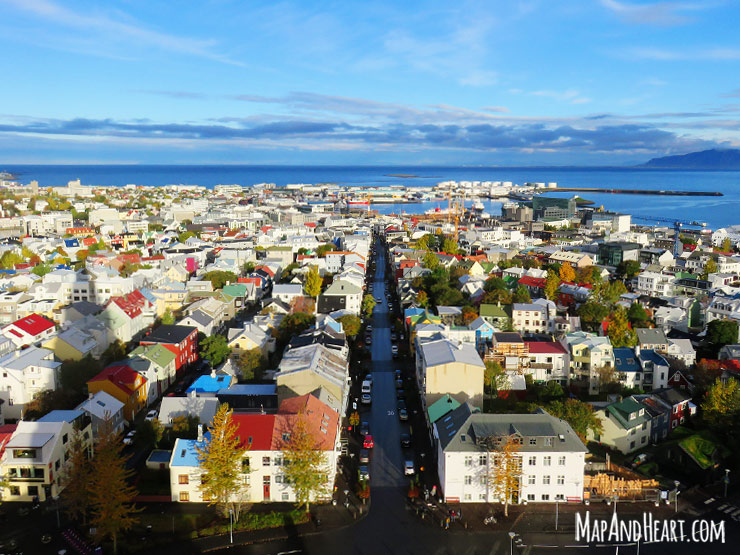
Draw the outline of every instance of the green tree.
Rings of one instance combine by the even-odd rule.
[[[609,308],[592,298],[583,303],[577,310],[583,324],[591,331],[596,331],[609,314]]]
[[[457,255],[459,251],[458,245],[454,238],[450,237],[446,237],[443,242],[442,251],[450,255]]]
[[[633,302],[627,312],[627,316],[632,326],[642,328],[650,327],[650,319],[647,312],[641,304],[637,302]]]
[[[189,238],[193,237],[197,237],[196,233],[192,231],[187,231],[180,233],[177,238],[178,238],[178,242],[183,243],[185,243]]]
[[[568,399],[564,401],[559,400],[553,401],[543,407],[548,413],[555,417],[566,421],[573,429],[580,438],[585,443],[589,430],[595,435],[603,433],[603,427],[601,421],[591,405],[582,401],[575,399]]]
[[[531,303],[531,297],[529,292],[527,288],[523,285],[519,285],[512,295],[512,302],[517,303]]]
[[[423,266],[431,270],[434,270],[439,267],[440,264],[436,254],[430,251],[426,251],[428,252],[423,256],[422,261]]]
[[[293,336],[301,333],[314,324],[315,320],[315,316],[314,315],[301,312],[295,312],[285,316],[278,327],[279,339],[281,343],[286,344]]]
[[[613,347],[634,347],[637,343],[637,338],[635,332],[630,327],[626,311],[621,307],[619,307],[610,315],[607,327],[607,333]]]
[[[312,265],[307,273],[304,287],[306,295],[316,298],[320,295],[322,287],[322,277],[319,275],[318,266]]]
[[[561,277],[552,270],[548,270],[544,292],[545,292],[545,297],[550,300],[555,300],[557,297],[558,289],[561,282]],[[566,281],[572,281],[571,279]]]
[[[287,265],[283,270],[280,277],[280,283],[286,283],[290,282],[293,278],[293,272],[301,266],[298,263],[294,262]]]
[[[347,337],[355,337],[359,333],[361,325],[361,321],[359,317],[353,314],[347,314],[337,319],[337,321],[341,323],[344,332]]]
[[[197,415],[181,415],[173,418],[169,436],[170,438],[197,439],[198,425],[200,424],[200,420]]]
[[[24,262],[24,260],[22,256],[11,250],[6,250],[0,257],[0,268],[5,269],[13,269],[15,265]]]
[[[161,323],[164,325],[171,325],[175,324],[175,318],[170,309],[168,308],[167,308],[161,318]]]
[[[489,292],[497,290],[508,291],[508,287],[506,281],[499,277],[493,276],[495,277],[488,278],[484,283],[483,288],[485,292]]]
[[[508,290],[502,289],[494,289],[484,294],[482,301],[482,303],[487,304],[510,304],[512,301],[512,294]]]
[[[413,244],[413,248],[417,250],[428,250],[431,236],[430,234],[426,234],[421,237]]]
[[[429,304],[429,300],[428,295],[425,290],[420,290],[417,294],[416,300],[418,305],[423,308],[426,308]]]
[[[126,347],[120,340],[116,340],[108,346],[101,356],[101,360],[104,365],[110,364],[112,362],[119,361],[126,357]]]
[[[730,378],[724,382],[718,377],[714,383],[710,386],[701,404],[703,419],[711,426],[718,429],[726,428],[734,423],[740,413],[740,385],[736,379]]]
[[[700,279],[707,280],[709,275],[717,272],[718,268],[717,264],[714,259],[711,258],[705,263],[703,272]]]
[[[242,270],[243,274],[247,275],[252,273],[253,272],[254,272],[256,266],[254,262],[248,261],[250,262],[247,262],[243,265]]]
[[[206,273],[202,278],[203,281],[210,281],[214,289],[215,290],[221,289],[226,285],[230,283],[234,283],[238,280],[237,275],[230,271],[214,270]]]
[[[69,460],[61,478],[64,488],[61,494],[61,500],[67,515],[74,520],[85,524],[90,507],[90,495],[88,484],[92,469],[89,450],[80,430],[75,429],[71,438],[68,452]]]
[[[134,515],[140,511],[133,503],[138,491],[130,483],[135,471],[126,468],[126,459],[122,453],[123,445],[118,434],[114,432],[110,423],[106,421],[101,428],[95,447],[95,454],[92,460],[88,482],[91,513],[91,527],[96,529],[95,537],[98,542],[110,537],[113,545],[113,553],[117,554],[117,538],[121,532],[129,530],[138,520]]]
[[[86,395],[87,389],[87,382],[102,370],[102,366],[98,360],[89,355],[78,361],[69,360],[62,363],[60,370],[60,379],[63,389],[76,395],[81,396]]]
[[[730,239],[729,238],[725,238],[722,242],[720,248],[721,252],[728,253],[732,252],[733,250],[732,244]]]
[[[485,363],[484,378],[484,387],[488,393],[493,393],[508,385],[508,380],[504,370],[498,362],[494,361],[489,361]]]
[[[238,519],[241,503],[237,502],[239,498],[239,490],[243,488],[244,482],[243,470],[247,470],[248,466],[243,463],[243,457],[246,452],[238,436],[238,428],[233,421],[233,412],[226,403],[219,406],[203,442],[195,445],[199,464],[202,475],[200,490],[208,501],[209,505],[216,506],[223,517],[229,516],[229,510],[233,511]]]
[[[731,320],[712,320],[707,326],[707,332],[706,337],[710,344],[717,350],[726,345],[730,344],[734,344],[738,342],[738,322]]]
[[[641,268],[639,262],[635,260],[624,260],[618,264],[616,271],[617,277],[624,280],[629,280],[636,276],[640,272]]]
[[[376,305],[377,304],[374,298],[371,294],[365,294],[363,298],[362,305],[362,311],[365,316],[369,318],[371,316]]]
[[[576,273],[570,263],[565,262],[560,266],[559,273],[559,277],[561,281],[574,282],[576,278]]]
[[[201,358],[208,359],[213,367],[217,367],[230,356],[231,350],[225,337],[221,335],[213,335],[205,338],[200,344],[200,354]]]
[[[296,418],[291,429],[287,432],[289,436],[283,443],[282,448],[284,456],[284,462],[283,471],[295,494],[299,507],[303,506],[309,512],[311,499],[319,497],[328,492],[328,481],[329,477],[326,465],[326,457],[315,435],[311,433],[307,418],[304,413],[299,413]]]
[[[332,251],[336,249],[335,245],[330,243],[326,243],[326,244],[319,245],[316,250],[316,252],[317,256],[321,258],[325,257],[326,253]]]
[[[239,369],[241,374],[241,378],[246,381],[261,380],[264,368],[266,363],[265,358],[260,348],[255,348],[242,352],[237,360],[237,366]]]
[[[564,397],[565,393],[561,385],[557,381],[551,380],[545,384],[535,388],[535,393],[539,402],[548,402]]]
[[[152,420],[145,420],[137,429],[137,433],[135,437],[135,441],[140,448],[149,449],[153,447],[157,447],[162,439],[164,432],[164,427],[160,421],[156,418]]]

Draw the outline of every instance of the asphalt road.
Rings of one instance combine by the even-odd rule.
[[[396,412],[394,373],[395,366],[391,353],[389,310],[385,295],[385,252],[381,251],[377,259],[373,295],[383,299],[374,312],[372,344],[373,400],[371,407],[363,409],[362,418],[368,418],[375,443],[370,466],[371,488],[371,505],[367,516],[349,527],[286,540],[231,548],[230,553],[256,555],[299,554],[363,554],[505,555],[510,553],[519,555],[583,553],[610,554],[614,553],[651,555],[656,554],[687,555],[739,553],[737,526],[730,518],[725,544],[699,545],[695,543],[667,543],[647,545],[624,545],[618,548],[613,545],[576,545],[573,532],[555,534],[544,531],[552,526],[553,515],[546,511],[530,514],[487,532],[472,532],[459,527],[446,531],[441,529],[438,522],[430,519],[422,520],[409,508],[405,496],[409,481],[403,474],[403,461],[409,450],[402,449],[399,440],[401,430],[408,431],[406,424],[399,421]],[[561,526],[574,526],[574,509],[585,513],[586,507],[579,506],[561,514]],[[509,530],[520,533],[524,547],[512,547]],[[707,518],[717,519],[721,514],[715,510]],[[650,510],[636,507],[632,511]]]

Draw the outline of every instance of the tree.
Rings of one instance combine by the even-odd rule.
[[[106,365],[112,362],[121,360],[126,357],[126,347],[120,340],[116,340],[108,346],[101,356],[101,359],[104,365]]]
[[[349,425],[356,428],[360,423],[360,417],[359,412],[355,411],[354,410],[349,417]]]
[[[573,429],[580,438],[585,443],[589,430],[595,435],[603,433],[603,427],[601,421],[591,405],[576,399],[568,399],[564,402],[559,400],[553,401],[543,407],[548,413],[555,417],[566,421]]]
[[[420,290],[417,294],[416,301],[419,306],[423,308],[426,308],[429,304],[429,299],[427,294],[425,290]]]
[[[740,384],[735,378],[729,378],[725,383],[718,377],[714,383],[710,386],[701,405],[704,420],[711,426],[717,428],[723,428],[732,425],[740,412]]]
[[[510,304],[512,301],[512,294],[508,290],[504,289],[494,289],[484,294],[482,301],[482,303],[487,304]]]
[[[431,270],[434,270],[439,267],[440,264],[436,254],[431,251],[427,251],[427,253],[423,256],[422,261],[423,266]]]
[[[187,415],[183,415],[177,416],[172,419],[171,438],[196,439],[200,421],[198,416],[189,414]]]
[[[200,354],[201,358],[208,359],[213,367],[217,367],[230,356],[231,350],[225,337],[221,335],[213,335],[205,338],[200,344]]]
[[[319,245],[316,250],[316,252],[317,256],[321,258],[325,257],[326,253],[335,250],[335,245],[330,243],[326,243],[326,244]]]
[[[170,309],[168,308],[167,308],[161,318],[161,323],[164,325],[171,325],[175,324],[175,318]]]
[[[311,265],[307,273],[304,288],[307,295],[316,299],[321,292],[322,286],[322,279],[319,274],[318,267],[314,265]]]
[[[600,271],[597,267],[591,266],[587,266],[576,269],[576,278],[579,283],[586,283],[593,284],[601,282],[601,276]]]
[[[293,336],[301,333],[314,324],[315,320],[315,316],[314,315],[301,312],[296,312],[286,315],[280,323],[278,330],[279,339],[281,343],[286,344]]]
[[[96,538],[99,542],[109,537],[113,543],[113,554],[117,553],[117,539],[120,532],[128,530],[138,521],[135,515],[139,511],[133,503],[138,491],[129,483],[135,472],[126,468],[126,459],[122,453],[123,446],[118,433],[114,432],[110,421],[105,421],[100,429],[98,439],[95,445],[95,454],[92,460],[88,479],[91,514],[91,527],[96,529]]]
[[[471,306],[464,306],[462,309],[462,320],[464,325],[468,325],[478,318],[478,312]]]
[[[329,476],[326,466],[326,458],[317,439],[311,432],[306,415],[301,412],[296,417],[290,430],[286,431],[288,435],[282,446],[284,457],[283,471],[296,496],[299,506],[305,506],[306,512],[309,512],[311,499],[327,493]]]
[[[603,393],[618,393],[622,388],[622,384],[620,380],[620,375],[616,370],[614,366],[601,366],[593,369],[598,378],[599,386],[599,391]]]
[[[213,270],[203,275],[202,281],[211,281],[214,290],[221,289],[226,285],[237,281],[237,276],[231,271]]]
[[[489,488],[504,506],[504,516],[508,518],[508,505],[519,495],[521,488],[522,466],[522,458],[520,450],[521,438],[513,434],[509,436],[491,437],[483,438],[483,442],[489,452],[488,463],[488,480]]]
[[[561,281],[574,282],[576,278],[576,273],[575,271],[569,262],[565,262],[560,266],[559,273],[559,277]]]
[[[145,420],[137,429],[137,433],[135,437],[135,442],[141,447],[147,449],[153,447],[157,447],[162,439],[164,432],[164,427],[160,421],[156,418],[152,420]]]
[[[529,292],[527,288],[523,285],[519,285],[513,294],[512,298],[512,302],[517,303],[531,303],[531,297]]]
[[[619,263],[616,269],[617,278],[625,280],[630,280],[639,273],[641,269],[640,264],[637,260],[624,260]]]
[[[280,283],[289,283],[293,278],[293,272],[301,266],[298,263],[294,262],[287,265],[283,270],[281,274],[279,279]]]
[[[553,271],[552,270],[548,270],[544,292],[547,299],[551,300],[555,300],[557,296],[558,290],[561,282],[562,270],[560,276]],[[570,280],[564,280],[567,281],[572,281]]]
[[[732,252],[733,250],[732,243],[728,236],[722,242],[720,248],[721,252],[728,253]]]
[[[202,476],[199,488],[209,505],[216,506],[224,517],[229,515],[229,510],[234,511],[237,521],[241,504],[237,501],[238,493],[244,484],[243,471],[249,468],[242,462],[245,451],[238,435],[238,428],[232,420],[233,412],[225,402],[218,409],[202,443],[197,443],[195,447]]]
[[[504,388],[508,382],[505,372],[501,365],[495,361],[489,361],[485,363],[484,378],[484,386],[487,392],[492,393]]]
[[[262,379],[262,375],[265,365],[265,358],[260,348],[255,348],[241,352],[237,361],[237,366],[239,369],[241,374],[241,378],[246,381],[258,380]]]
[[[630,327],[626,311],[621,307],[619,307],[610,315],[607,327],[607,333],[613,347],[634,347],[637,343],[637,338],[635,332]]]
[[[366,317],[370,317],[371,316],[376,305],[376,302],[374,298],[371,294],[365,294],[363,298],[362,305],[362,310]]]
[[[543,385],[535,384],[535,391],[538,401],[542,401],[549,402],[563,397],[565,393],[561,385],[556,381],[552,380]]]
[[[177,238],[178,238],[178,242],[183,243],[185,243],[189,238],[193,237],[197,237],[196,233],[192,231],[187,231],[180,233]]]
[[[717,264],[715,260],[711,258],[708,259],[704,266],[703,272],[700,279],[707,280],[709,275],[717,272],[718,268]]]
[[[361,321],[359,317],[353,314],[347,314],[337,319],[342,325],[343,330],[346,336],[351,337],[355,337],[359,333],[361,325]]]
[[[443,242],[442,247],[442,251],[447,254],[452,255],[457,255],[459,251],[457,242],[451,237],[446,237]]]
[[[504,291],[508,291],[508,287],[506,281],[499,277],[493,276],[495,277],[488,278],[484,283],[483,287],[484,291],[489,292],[499,290]]]
[[[253,272],[254,272],[256,266],[254,262],[248,261],[250,262],[247,262],[243,265],[242,270],[243,274],[247,275],[252,273]]]
[[[634,302],[630,307],[627,312],[627,316],[629,320],[633,327],[638,327],[643,328],[650,327],[650,320],[648,315],[646,311],[640,303]]]
[[[580,317],[583,324],[591,331],[595,331],[607,317],[609,313],[609,308],[594,299],[589,299],[579,307],[577,312]]]
[[[62,475],[62,481],[64,488],[60,496],[66,513],[71,519],[85,523],[90,506],[90,493],[88,489],[88,484],[91,473],[90,453],[80,430],[75,429],[70,441],[68,454],[69,458],[67,466]]]
[[[616,303],[627,290],[623,282],[618,281],[599,284],[593,288],[592,298],[593,298],[597,301],[610,307]]]
[[[90,355],[89,355],[78,361],[69,360],[62,363],[60,370],[60,378],[61,384],[64,390],[78,395],[85,395],[87,382],[100,372],[102,366],[99,361],[94,358]]]
[[[413,248],[417,250],[428,250],[431,236],[430,234],[425,234],[418,239],[413,245]]]
[[[718,350],[722,347],[729,344],[733,344],[738,342],[738,322],[731,320],[712,320],[707,326],[707,339],[712,346]]]
[[[14,265],[24,262],[23,257],[11,250],[6,250],[0,257],[0,268],[5,269],[12,269],[16,266]]]

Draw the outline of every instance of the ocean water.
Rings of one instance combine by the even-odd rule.
[[[445,180],[470,181],[509,181],[520,184],[527,182],[556,182],[563,187],[592,187],[660,190],[690,190],[723,192],[724,197],[677,197],[586,193],[579,195],[609,209],[648,218],[672,218],[704,221],[711,229],[740,223],[740,172],[720,171],[654,170],[627,168],[497,167],[339,166],[267,166],[221,165],[178,166],[164,165],[4,165],[0,169],[14,173],[24,183],[36,179],[42,187],[64,185],[70,180],[80,178],[83,184],[122,186],[128,184],[159,186],[171,184],[192,184],[210,187],[219,184],[251,185],[264,182],[285,185],[291,183],[333,183],[350,186],[429,186]],[[373,207],[384,213],[418,212],[437,207],[444,208],[445,202],[429,202],[414,204],[378,205]],[[500,214],[500,202],[485,202],[488,212]],[[553,192],[553,196],[569,196],[575,194]],[[410,174],[415,177],[397,177]]]

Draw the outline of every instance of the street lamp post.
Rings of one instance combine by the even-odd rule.
[[[57,528],[61,527],[60,521],[59,506],[59,496],[53,496],[54,505],[55,507],[57,524]]]
[[[511,531],[508,534],[510,538],[510,555],[513,555],[513,540],[516,535],[516,533]]]
[[[678,499],[679,491],[678,489],[680,484],[681,483],[677,480],[674,481],[675,489],[675,497],[674,495],[675,501],[675,513],[677,513],[678,509]]]
[[[724,488],[724,497],[727,497],[727,492],[729,481],[729,477],[730,469],[725,469]]]
[[[233,511],[230,507],[229,511],[230,521],[230,543],[233,544]]]
[[[558,527],[559,506],[559,502],[557,498],[556,501],[556,505],[555,524],[555,531],[557,531]]]

